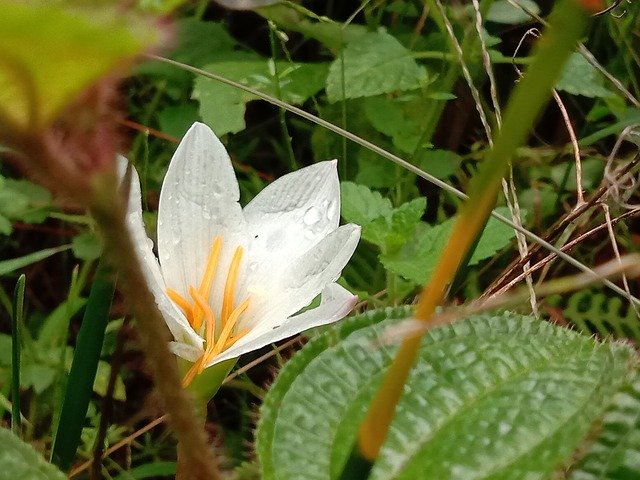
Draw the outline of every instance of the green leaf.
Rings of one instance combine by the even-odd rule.
[[[368,187],[350,182],[341,182],[342,216],[346,221],[358,224],[362,227],[362,238],[378,246],[384,252],[395,251],[412,236],[426,208],[426,199],[420,197],[405,203],[397,208],[393,208],[389,199],[383,197],[379,192],[370,190]]]
[[[115,480],[122,480],[141,479],[170,476],[173,477],[176,473],[176,462],[169,462],[157,461],[155,462],[146,464],[135,467],[122,473],[115,478]]]
[[[108,362],[100,360],[97,366],[97,370],[95,376],[95,380],[92,387],[93,392],[101,396],[106,396],[108,384],[111,374],[111,367]],[[117,375],[113,393],[113,399],[120,401],[126,401],[126,389],[123,381],[121,377]]]
[[[72,250],[75,257],[84,260],[95,260],[100,256],[103,248],[101,238],[97,235],[89,231],[85,231],[74,237],[72,241]]]
[[[430,149],[420,149],[414,159],[414,163],[426,172],[440,179],[446,179],[456,173],[463,159],[454,152],[448,150]]]
[[[392,138],[394,146],[405,153],[412,154],[420,147],[424,148],[429,146],[420,144],[425,123],[429,120],[423,114],[426,103],[417,96],[397,99],[378,96],[365,99],[364,104],[365,112],[373,127]]]
[[[561,76],[556,85],[556,89],[565,91],[574,95],[580,95],[588,97],[609,97],[615,95],[611,91],[604,87],[605,80],[599,72],[579,53],[573,53],[565,65]]]
[[[370,476],[370,480],[419,478],[445,480],[476,479],[543,479],[567,461],[628,375],[633,351],[629,346],[597,343],[594,339],[548,323],[512,313],[478,315],[431,331],[424,337],[417,361],[399,404],[388,436]],[[299,478],[300,472],[317,480],[337,478],[354,443],[360,422],[397,347],[388,345],[388,335],[401,319],[410,318],[412,309],[403,308],[373,311],[348,320],[307,344],[282,370],[264,400],[256,437],[264,480],[285,480]]]
[[[346,181],[341,183],[342,217],[348,222],[355,223],[362,226],[368,224],[379,217],[386,217],[392,213],[393,208],[390,200],[383,197],[379,192],[371,190],[365,186]]]
[[[114,293],[113,274],[105,262],[101,261],[98,266],[85,311],[82,324],[77,338],[76,347],[65,391],[65,395],[52,449],[52,461],[65,470],[69,468],[73,462],[84,424],[91,395],[96,385],[96,375],[99,369],[99,360],[109,316],[110,308]],[[102,380],[103,384],[107,366],[103,366]]]
[[[22,441],[12,433],[3,427],[0,431],[0,464],[2,467],[0,470],[0,480],[14,480],[18,479],[33,480],[65,480],[67,477],[54,466],[46,462],[38,452],[30,445]]]
[[[229,133],[237,133],[245,128],[244,116],[246,103],[258,98],[253,95],[204,77],[196,78],[192,97],[200,102],[200,116],[219,136]],[[326,64],[311,64],[282,62],[276,62],[279,81],[281,99],[292,104],[300,104],[322,89],[327,68]],[[273,96],[277,96],[270,60],[259,57],[257,55],[236,53],[237,60],[221,62],[207,65],[204,69],[251,87]]]
[[[426,207],[426,200],[423,196],[407,202],[392,211],[390,216],[377,218],[368,225],[363,225],[363,238],[379,246],[386,253],[396,251],[412,237],[416,228],[421,222],[421,218],[425,211]]]
[[[488,12],[485,17],[487,21],[504,24],[515,25],[530,22],[534,19],[524,10],[514,5],[507,0],[497,0],[491,4]],[[532,0],[518,0],[518,3],[534,14],[540,14],[540,8],[536,2]]]
[[[193,102],[185,102],[178,105],[165,107],[158,113],[158,120],[162,131],[177,138],[182,138],[192,124],[200,119],[198,111],[198,105]]]
[[[26,389],[33,388],[33,390],[36,394],[40,394],[53,384],[56,377],[57,371],[55,367],[41,363],[36,363],[36,361],[27,356],[22,358],[21,367],[21,386]]]
[[[385,93],[412,90],[418,88],[427,81],[427,74],[426,69],[417,63],[410,52],[394,37],[386,32],[381,31],[362,35],[347,44],[340,57],[333,62],[330,67],[326,85],[327,96],[330,102],[334,102],[345,99],[373,96]],[[344,75],[342,66],[344,62]]]
[[[417,284],[424,284],[430,276],[436,265],[440,253],[445,245],[455,221],[455,217],[440,224],[424,229],[418,230],[413,238],[397,252],[389,255],[382,255],[381,260],[385,268]],[[509,244],[515,235],[513,229],[492,217],[487,223],[468,265],[472,266],[487,258],[491,257]],[[510,216],[509,211],[505,206],[496,210],[506,216]],[[527,213],[522,211],[523,216]]]
[[[595,289],[584,289],[567,296],[563,295],[553,295],[546,300],[551,306],[561,308],[563,316],[580,331],[586,334],[597,334],[604,338],[611,336],[622,339],[629,339],[637,342],[640,341],[640,324],[634,310],[620,296],[611,296],[602,291]]]
[[[81,91],[110,71],[143,51],[159,38],[159,30],[149,19],[127,16],[104,4],[80,7],[59,2],[20,2],[0,0],[0,30],[3,34],[0,46],[0,112],[18,129],[38,129],[50,123],[65,105],[75,98]]]
[[[594,441],[590,443],[581,459],[571,470],[567,478],[571,480],[632,480],[640,478],[640,378],[635,380],[614,396],[610,406],[603,418],[599,433]]]
[[[52,201],[50,193],[45,189],[26,180],[19,180],[7,178],[0,176],[0,216],[1,220],[0,229],[0,233],[7,235],[11,233],[12,229],[11,221],[19,221],[29,223],[41,223],[47,218]]]
[[[63,245],[63,246],[45,249],[38,251],[19,257],[7,260],[0,261],[0,276],[8,274],[33,263],[35,263],[45,259],[57,253],[67,250],[72,247],[69,245]]]

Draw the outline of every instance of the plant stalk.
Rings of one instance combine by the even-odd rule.
[[[123,197],[117,194],[117,179],[114,172],[97,177],[93,183],[93,197],[92,212],[103,233],[105,245],[105,254],[118,273],[120,287],[137,320],[140,343],[153,376],[157,390],[164,407],[169,415],[169,420],[178,442],[180,480],[216,480],[221,478],[206,438],[202,423],[196,415],[195,409],[186,392],[182,389],[175,356],[168,349],[169,333],[140,267],[139,259],[135,253],[133,241],[125,224],[126,205]]]

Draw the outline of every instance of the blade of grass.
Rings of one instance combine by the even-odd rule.
[[[57,253],[70,249],[72,245],[64,245],[59,247],[49,248],[34,252],[27,255],[11,259],[0,261],[0,276],[5,275],[19,269],[47,258]]]
[[[20,389],[20,327],[23,323],[24,309],[24,295],[26,278],[23,273],[18,279],[14,293],[12,317],[12,367],[11,392],[12,410],[11,421],[12,431],[19,437],[21,437]]]
[[[106,263],[101,261],[98,266],[87,304],[82,323],[78,336],[70,373],[67,382],[64,399],[52,450],[51,460],[63,470],[67,470],[73,462],[86,416],[87,411],[92,392],[108,319],[109,312],[114,292],[113,275]]]

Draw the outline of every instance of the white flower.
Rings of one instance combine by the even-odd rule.
[[[352,224],[339,226],[340,207],[339,184],[335,161],[322,162],[286,175],[270,184],[242,209],[239,203],[239,189],[229,156],[221,143],[207,126],[197,122],[188,131],[172,158],[162,186],[158,211],[158,261],[152,251],[153,244],[146,236],[142,219],[139,181],[134,171],[131,185],[127,220],[144,272],[159,308],[174,338],[171,347],[175,354],[194,363],[184,380],[185,386],[203,369],[311,328],[337,321],[347,315],[356,303],[357,298],[335,282],[356,248],[360,235],[360,227]],[[321,302],[318,307],[297,313],[320,294]]]

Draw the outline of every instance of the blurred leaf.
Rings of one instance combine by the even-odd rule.
[[[89,231],[85,231],[75,236],[72,241],[72,250],[75,257],[84,260],[95,260],[100,256],[103,248],[101,238],[97,235]]]
[[[7,260],[0,261],[0,276],[8,274],[33,263],[35,263],[45,259],[57,253],[70,249],[72,245],[63,245],[63,246],[45,249],[38,251],[19,257]]]
[[[565,66],[561,76],[556,85],[556,89],[561,90],[574,95],[580,95],[588,97],[607,97],[615,95],[604,86],[605,80],[599,72],[579,53],[573,53],[570,57]]]
[[[2,218],[0,225],[0,232],[7,235],[11,233],[12,229],[11,221],[19,221],[29,223],[41,223],[46,219],[49,213],[52,202],[51,194],[44,188],[26,180],[19,180],[7,178],[0,176],[0,218]]]
[[[154,477],[158,477],[175,476],[176,472],[176,462],[169,462],[158,461],[149,463],[132,468],[114,478],[118,480],[144,479]]]
[[[53,384],[57,374],[57,370],[55,366],[48,365],[43,363],[37,363],[33,361],[33,359],[24,355],[21,364],[21,386],[26,389],[33,388],[33,391],[37,394],[41,393]]]
[[[191,102],[183,102],[178,105],[165,107],[158,113],[158,120],[162,131],[177,138],[182,138],[193,123],[200,120],[197,103]]]
[[[514,5],[507,0],[497,0],[491,4],[488,12],[485,17],[487,21],[504,24],[515,25],[533,21],[533,18],[524,10]],[[534,14],[540,14],[540,8],[536,2],[532,0],[519,0],[516,2]]]
[[[417,153],[414,159],[414,163],[426,172],[440,179],[446,179],[456,173],[463,159],[456,153],[448,150],[430,149],[420,149]]]
[[[587,158],[582,160],[582,185],[583,189],[588,190],[592,189],[598,186],[602,178],[604,169],[604,163],[602,159],[596,158]],[[575,163],[566,163],[552,167],[551,172],[551,178],[558,187],[562,186],[565,191],[576,191],[577,188]]]
[[[30,445],[22,441],[7,429],[0,428],[0,464],[2,467],[0,470],[0,480],[14,480],[18,479],[31,480],[65,480],[67,477],[54,466],[46,462],[36,450]]]
[[[372,96],[384,93],[413,90],[418,88],[427,81],[427,74],[426,69],[415,61],[411,53],[390,34],[381,31],[363,35],[348,43],[340,56],[331,64],[326,86],[327,96],[330,102],[334,102],[344,99]],[[341,69],[344,62],[344,77]]]
[[[93,392],[104,397],[106,394],[109,380],[111,373],[111,366],[108,362],[100,360],[97,366],[97,371],[95,376],[95,380],[93,384]],[[113,395],[113,399],[120,401],[126,401],[126,391],[124,383],[121,377],[117,375]]]
[[[364,102],[366,115],[374,128],[388,136],[392,137],[394,146],[405,153],[412,154],[420,147],[428,147],[428,144],[420,145],[424,126],[427,120],[423,113],[425,106],[425,102],[417,96],[412,96],[408,98],[397,99],[386,97],[378,96],[366,98]]]
[[[229,133],[237,133],[245,128],[244,116],[246,103],[258,98],[250,94],[204,77],[197,77],[192,97],[200,102],[200,116],[219,136]],[[311,64],[291,63],[276,61],[282,100],[294,104],[300,104],[323,88],[327,68],[326,64]],[[221,62],[205,66],[204,69],[259,90],[270,95],[277,96],[273,77],[270,71],[269,61],[252,54],[236,54],[237,57],[246,57],[240,60]]]
[[[103,3],[97,4],[85,3],[84,8],[59,2],[18,2],[7,0],[0,0],[0,29],[2,36],[0,47],[0,111],[17,129],[39,129],[50,123],[66,105],[84,89],[106,74],[151,46],[159,37],[159,30],[147,19],[123,15],[115,6],[110,7]]]
[[[632,375],[635,353],[630,346],[597,342],[592,338],[539,320],[508,312],[478,315],[430,330],[424,337],[417,361],[408,380],[387,437],[369,478],[373,480],[548,479],[556,468],[572,460],[572,455],[600,417],[614,395]],[[291,480],[299,477],[302,471],[318,480],[337,478],[354,443],[362,417],[397,349],[397,344],[388,342],[400,320],[411,318],[412,308],[375,310],[346,320],[310,342],[285,365],[264,400],[256,437],[257,448],[264,480]]]
[[[165,14],[169,13],[175,9],[179,6],[185,3],[188,0],[136,0],[138,7],[143,10],[155,13],[161,14]]]
[[[381,260],[385,268],[417,284],[423,284],[427,281],[435,267],[440,254],[445,245],[455,221],[455,217],[440,224],[418,230],[415,236],[401,248],[398,252],[381,256]],[[483,260],[491,257],[508,245],[515,236],[512,228],[491,217],[487,223],[468,265],[473,266]],[[496,210],[509,218],[510,214],[506,207],[501,207]],[[523,218],[527,212],[522,212]]]
[[[86,305],[86,298],[74,297],[76,298],[69,298],[61,303],[47,316],[39,330],[38,334],[37,347],[43,351],[47,351],[52,348],[58,348],[66,344],[68,334],[69,320]]]

